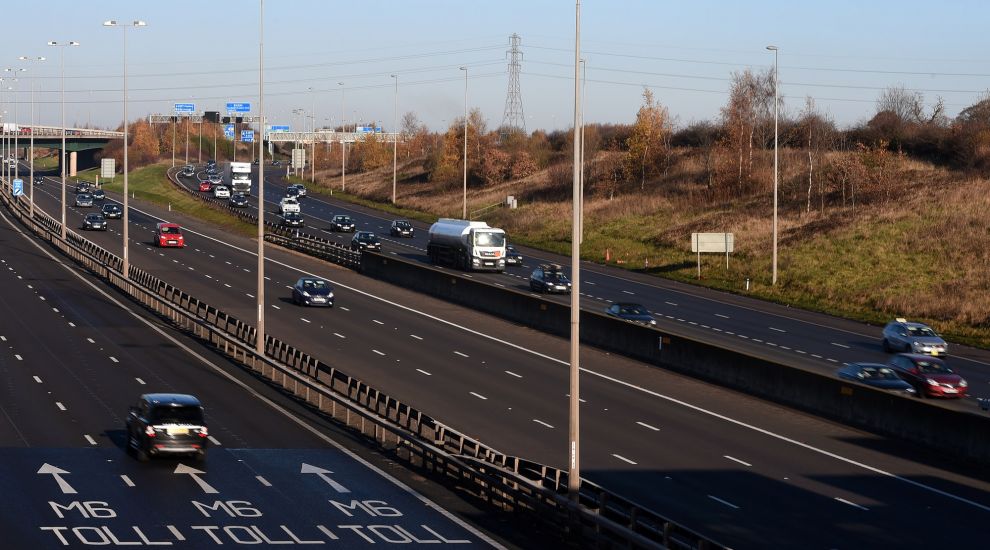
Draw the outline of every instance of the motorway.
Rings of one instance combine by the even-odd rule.
[[[0,369],[4,383],[0,389],[0,493],[0,530],[3,548],[55,548],[89,546],[164,546],[199,549],[232,544],[367,546],[406,542],[501,547],[498,543],[383,470],[391,467],[379,458],[373,463],[330,437],[341,432],[315,415],[300,415],[297,405],[191,340],[171,333],[127,300],[111,294],[22,231],[3,214],[0,225]],[[124,417],[141,393],[162,392],[195,393],[205,404],[211,444],[207,461],[160,459],[144,465],[125,455]]]
[[[634,302],[642,304],[655,315],[659,328],[672,327],[679,332],[704,338],[721,337],[734,340],[733,347],[761,354],[771,353],[786,362],[830,373],[846,362],[885,362],[891,357],[880,348],[881,328],[826,315],[791,308],[745,297],[664,280],[612,267],[582,262],[582,309],[602,311],[613,302]],[[394,217],[382,212],[344,202],[311,189],[308,196],[301,201],[308,226],[305,231],[349,245],[351,234],[329,232],[329,222],[334,214],[347,214],[355,221],[357,230],[374,231],[381,239],[385,253],[428,264],[426,249],[429,225],[411,220],[416,229],[414,238],[389,237],[389,226]],[[990,351],[951,343],[950,365],[970,383],[970,395],[960,402],[948,401],[941,404],[955,409],[977,410],[975,397],[990,397]],[[498,286],[529,292],[528,279],[532,270],[541,263],[560,263],[569,276],[569,258],[533,249],[516,246],[524,255],[524,266],[508,266],[505,274],[477,272],[467,273],[443,267],[454,275],[483,280]],[[267,169],[265,201],[271,212],[276,213],[278,201],[284,194],[284,170]],[[548,299],[569,303],[568,296],[544,295]],[[195,190],[196,178],[179,178]],[[253,208],[257,208],[257,198],[254,194]]]
[[[942,529],[917,529],[918,517],[951,530],[954,544],[979,540],[990,511],[990,488],[985,474],[895,442],[827,422],[596,350],[583,350],[582,466],[586,477],[735,548],[793,547],[824,548],[936,546],[947,539]],[[341,268],[271,247],[267,255],[268,332],[505,452],[562,467],[566,443],[567,342],[372,280]],[[131,217],[131,262],[248,322],[254,321],[255,263],[252,241],[148,205],[136,205]],[[336,286],[337,306],[331,310],[300,309],[288,303],[288,285],[305,272],[328,278]],[[149,245],[154,224],[165,216],[184,225],[189,246],[186,250],[158,250]],[[52,214],[58,211],[57,187],[51,182],[34,190],[39,206]],[[119,221],[111,221],[112,231],[86,233],[93,241],[120,253]],[[78,227],[84,210],[71,209],[69,225]]]

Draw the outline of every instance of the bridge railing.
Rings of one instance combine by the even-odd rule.
[[[0,136],[9,137],[17,136],[22,138],[39,137],[61,137],[62,133],[62,127],[30,125],[19,125],[16,130],[9,127],[0,127]],[[66,138],[98,138],[123,139],[123,132],[105,130],[88,128],[66,128]]]

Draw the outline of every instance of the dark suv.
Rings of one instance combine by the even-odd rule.
[[[204,417],[204,409],[196,397],[184,394],[155,393],[142,395],[136,406],[130,407],[126,422],[127,448],[138,460],[143,462],[156,455],[190,455],[200,461],[205,459],[208,442],[208,432]]]
[[[348,215],[334,215],[330,224],[330,230],[336,232],[355,232],[355,224]]]
[[[530,286],[531,290],[543,293],[570,293],[572,284],[564,274],[560,265],[552,264],[543,264],[533,271],[530,278]]]

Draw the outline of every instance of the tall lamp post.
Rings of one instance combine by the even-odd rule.
[[[311,183],[315,185],[316,150],[316,131],[315,127],[316,123],[314,87],[309,87],[311,98],[312,108],[310,113],[311,119],[312,142],[311,151]]]
[[[20,132],[17,126],[18,120],[18,107],[17,92],[16,88],[12,88],[12,93],[14,109],[14,116],[13,121],[15,130],[14,133],[14,169],[13,178],[17,178],[19,175],[19,162],[17,161],[18,141],[18,137]],[[15,74],[26,71],[26,68],[7,68],[4,72],[11,72]],[[12,80],[15,82],[18,80],[15,76]],[[10,174],[9,167],[8,169],[8,177]]]
[[[397,119],[397,108],[398,86],[398,78],[396,74],[391,74],[390,77],[395,81],[394,92],[393,128],[393,169],[392,202],[393,206],[396,202],[397,163],[397,140],[398,136]]]
[[[67,166],[65,117],[64,56],[64,51],[66,47],[80,46],[80,43],[75,41],[65,41],[61,42],[53,41],[49,41],[47,45],[59,47],[60,57],[60,76],[61,98],[61,156],[60,160],[61,168],[61,238],[65,239],[67,234],[66,221],[66,188]]]
[[[778,106],[779,102],[778,97],[778,47],[771,45],[766,47],[766,49],[774,52],[774,136],[774,175],[773,198],[773,218],[772,227],[773,237],[772,260],[772,285],[776,285],[777,281],[778,249]]]
[[[467,219],[467,150],[468,128],[468,111],[467,102],[468,80],[468,69],[465,65],[458,68],[464,72],[465,79],[464,94],[464,136],[463,159],[463,196],[462,219]]]
[[[128,157],[127,78],[126,74],[127,62],[126,47],[127,43],[126,39],[128,27],[142,27],[147,25],[145,21],[135,20],[129,24],[124,24],[114,20],[107,20],[102,25],[108,27],[121,27],[123,40],[122,46],[123,64],[123,93],[122,97],[123,121],[123,129],[124,133],[123,140],[123,214],[122,218],[123,234],[123,255],[122,274],[125,280],[129,278],[129,255],[128,240],[129,236],[128,179],[129,174]]]
[[[257,234],[258,247],[257,254],[258,259],[257,272],[257,328],[256,351],[260,356],[264,357],[266,349],[265,342],[265,317],[264,306],[265,300],[264,225],[264,210],[263,206],[264,190],[264,147],[259,145],[259,187],[258,194],[259,200]],[[261,138],[263,143],[266,127],[264,104],[264,51],[263,47],[264,31],[264,0],[259,0],[259,124],[261,128]]]
[[[343,134],[346,130],[344,114],[344,95],[345,93],[344,82],[338,82],[341,92],[341,123],[342,127],[341,144],[341,161],[342,165],[341,172],[341,190],[345,191],[346,175],[346,143]]]
[[[31,77],[31,124],[29,170],[29,201],[30,207],[29,211],[32,218],[34,213],[33,186],[34,178],[34,144],[35,122],[35,78]],[[43,62],[46,58],[42,56],[33,57],[25,56],[21,56],[17,59],[27,62]]]
[[[569,398],[568,465],[568,491],[571,499],[577,503],[581,486],[580,471],[580,388],[579,384],[580,370],[580,284],[581,204],[580,172],[581,168],[580,124],[581,120],[580,55],[580,0],[576,0],[575,25],[574,92],[574,113],[572,215],[572,232],[571,271],[572,286],[570,304]]]

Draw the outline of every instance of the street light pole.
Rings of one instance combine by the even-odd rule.
[[[73,41],[63,42],[49,41],[47,45],[59,47],[60,57],[61,108],[61,156],[60,158],[61,170],[61,238],[64,240],[67,234],[66,221],[66,185],[67,167],[65,115],[64,56],[64,51],[66,47],[79,46],[79,42]]]
[[[14,163],[13,178],[19,178],[19,162],[17,161],[18,141],[20,130],[17,124],[18,122],[18,107],[17,90],[13,86],[11,89],[13,99],[14,113],[13,121],[14,135]],[[25,72],[26,68],[7,68],[4,72],[11,72],[15,74],[19,72]],[[13,83],[18,81],[17,77],[16,76],[12,78]],[[8,179],[10,175],[10,170],[8,166]],[[8,137],[8,148],[10,143]]]
[[[258,248],[257,255],[258,259],[257,272],[257,328],[256,351],[260,356],[264,357],[266,349],[265,334],[265,315],[264,306],[265,302],[264,249],[264,147],[259,145],[259,173],[257,243]],[[264,52],[263,48],[264,30],[264,0],[259,0],[259,114],[262,143],[264,139],[266,124],[264,113]]]
[[[773,218],[772,228],[773,234],[772,265],[772,285],[776,285],[777,281],[778,251],[778,106],[779,102],[778,95],[778,87],[779,83],[778,72],[778,47],[770,45],[766,49],[774,52],[774,165],[774,175]]]
[[[467,219],[467,151],[468,129],[468,108],[467,104],[468,78],[468,69],[465,65],[458,68],[463,71],[465,76],[464,97],[464,135],[463,158],[463,194],[462,219]]]
[[[122,31],[123,80],[123,129],[124,133],[123,140],[123,213],[122,217],[123,237],[123,254],[122,275],[126,281],[129,277],[129,249],[128,245],[129,233],[129,212],[128,179],[129,175],[128,154],[128,136],[127,99],[127,70],[126,39],[128,27],[142,27],[147,25],[145,21],[135,20],[129,24],[122,24],[114,20],[104,21],[103,25],[109,27],[119,26]]]
[[[586,92],[586,63],[585,59],[580,59],[581,77],[581,95],[582,97],[580,119],[580,179],[579,183],[581,191],[580,196],[580,206],[581,216],[579,220],[579,233],[580,237],[579,242],[583,243],[583,211],[584,190],[585,168],[585,114]]]
[[[312,143],[311,150],[312,152],[310,161],[311,163],[311,183],[315,185],[316,149],[316,132],[315,127],[316,123],[315,104],[315,96],[313,93],[314,90],[311,86],[309,89],[311,97],[312,108],[310,113],[311,117]]]
[[[36,78],[31,77],[31,122],[29,166],[29,201],[30,207],[29,209],[30,217],[33,218],[34,210],[33,189],[34,175],[34,145],[35,123],[35,82]],[[45,61],[46,57],[40,56],[35,57],[21,56],[17,59],[28,62],[40,62]]]
[[[580,131],[579,126],[581,121],[580,54],[580,0],[576,0],[574,76],[574,112],[572,218],[572,235],[571,272],[572,286],[570,300],[570,347],[569,392],[569,430],[568,491],[571,499],[577,503],[581,486],[580,473],[580,408],[580,393],[579,389],[580,365],[579,359],[580,331],[580,277],[581,211],[580,164],[581,160]]]
[[[344,98],[345,91],[343,82],[338,82],[338,85],[341,86],[341,116],[342,130],[341,135],[341,161],[342,165],[341,174],[341,190],[345,192],[346,176],[346,143],[343,135],[346,130],[346,126],[344,126]]]
[[[394,92],[393,128],[393,169],[392,202],[393,206],[396,202],[397,163],[397,140],[398,136],[397,119],[397,108],[398,86],[398,78],[396,74],[391,74],[390,77],[394,79],[395,83]]]

